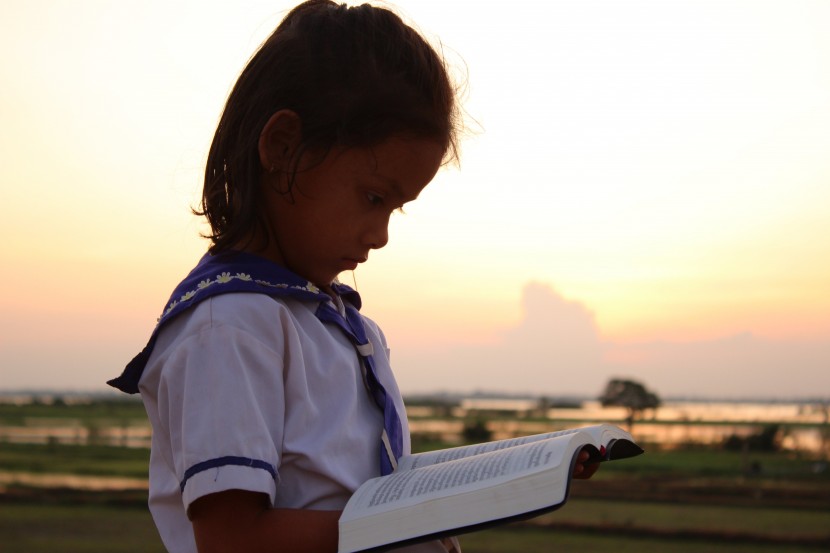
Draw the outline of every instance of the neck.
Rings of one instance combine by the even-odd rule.
[[[258,236],[252,236],[236,243],[232,248],[234,250],[248,253],[262,257],[284,268],[296,273],[286,262],[279,246],[279,242],[276,236],[269,232],[265,237],[260,232]],[[337,295],[332,286],[333,283],[327,283],[314,282],[312,283],[334,299]]]

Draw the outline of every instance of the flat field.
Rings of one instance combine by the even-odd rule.
[[[635,552],[805,553],[830,550],[830,473],[826,461],[779,451],[728,451],[718,448],[691,448],[666,450],[646,444],[647,454],[631,460],[607,463],[591,481],[574,481],[570,499],[562,509],[527,522],[503,526],[462,536],[465,553],[547,553],[554,550]],[[101,444],[15,443],[0,440],[0,551],[32,553],[63,551],[74,553],[138,551],[149,553],[164,551],[146,506],[146,489],[72,489],[79,480],[92,484],[128,478],[140,483],[145,479],[150,450]],[[140,424],[145,414],[139,402],[112,402],[103,404],[0,406],[0,426],[55,420],[67,416],[91,426]],[[65,478],[73,484],[33,484],[38,477]]]
[[[778,509],[727,509],[703,506],[689,508],[622,502],[602,502],[574,498],[558,513],[551,514],[534,524],[515,524],[465,535],[461,539],[465,553],[547,553],[558,550],[590,553],[607,551],[649,553],[679,552],[756,553],[813,553],[826,550],[830,544],[828,532],[829,513],[793,513]],[[146,506],[136,500],[124,501],[112,496],[106,501],[100,495],[94,502],[88,497],[64,503],[55,495],[49,500],[33,503],[28,501],[0,502],[0,551],[42,553],[58,551],[77,553],[164,552]],[[784,533],[775,532],[775,536],[758,531],[760,524],[770,524],[775,528],[788,528]],[[722,533],[701,532],[715,524]],[[653,526],[647,528],[641,526],[643,519]],[[752,524],[753,517],[757,517],[758,523]]]

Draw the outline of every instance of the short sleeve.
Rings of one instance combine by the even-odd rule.
[[[278,331],[268,343],[250,330],[211,316],[211,301],[198,306],[202,313],[194,313],[194,320],[188,321],[177,339],[153,363],[158,364],[157,405],[160,426],[166,431],[172,467],[180,484],[185,510],[195,499],[212,493],[234,489],[266,493],[274,502],[284,423],[283,344]]]

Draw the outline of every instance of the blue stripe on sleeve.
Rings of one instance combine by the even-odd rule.
[[[180,490],[183,492],[188,479],[200,472],[213,468],[231,465],[236,466],[246,466],[266,470],[275,480],[277,474],[274,466],[264,461],[242,457],[234,456],[225,456],[198,463],[192,466],[185,471],[184,477],[180,484]]]

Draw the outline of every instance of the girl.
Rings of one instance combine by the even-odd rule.
[[[457,113],[454,90],[442,59],[419,35],[388,10],[367,5],[349,7],[324,0],[311,0],[293,9],[248,63],[230,94],[209,151],[201,211],[212,227],[210,250],[173,293],[145,349],[110,384],[130,393],[140,392],[153,428],[149,506],[166,548],[173,553],[289,551],[337,551],[337,519],[350,494],[365,480],[393,470],[396,458],[410,447],[403,403],[390,368],[386,340],[376,324],[358,313],[361,303],[357,292],[336,282],[337,275],[366,261],[371,250],[385,246],[390,213],[418,197],[443,163],[456,157]],[[409,551],[444,553],[458,545],[434,541],[405,548]]]

